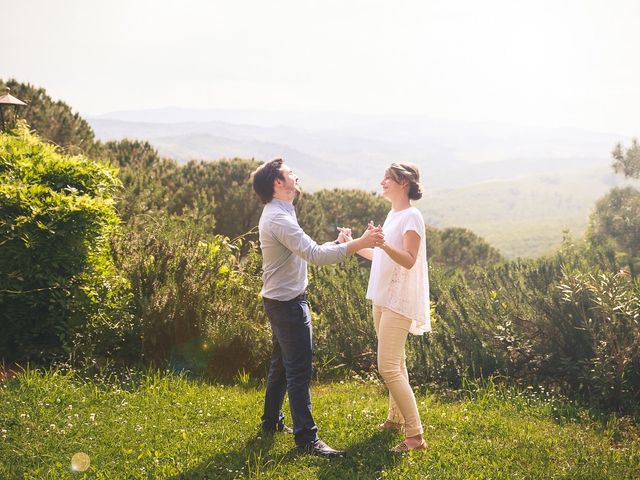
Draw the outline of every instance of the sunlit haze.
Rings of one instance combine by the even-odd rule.
[[[187,0],[181,2],[112,0],[108,2],[23,0],[3,4],[2,14],[0,78],[12,78],[46,88],[49,94],[88,116],[113,111],[177,106],[182,107],[415,114],[457,120],[494,121],[552,127],[574,127],[630,135],[640,133],[640,62],[636,61],[640,44],[640,2],[632,0],[584,1],[375,1],[239,0],[226,2]]]

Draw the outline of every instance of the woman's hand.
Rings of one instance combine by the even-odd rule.
[[[363,242],[364,248],[372,248],[381,246],[384,242],[384,233],[381,226],[374,227],[373,222],[369,222],[367,229],[363,233],[360,238]]]
[[[371,260],[373,256],[373,248],[378,247],[384,244],[384,234],[381,226],[375,227],[373,222],[369,222],[367,228],[363,234],[355,240],[353,239],[351,229],[347,228],[338,227],[339,233],[337,241],[340,243],[347,242],[347,255],[351,255],[357,253],[361,256],[369,260]]]

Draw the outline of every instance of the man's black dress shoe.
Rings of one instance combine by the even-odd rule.
[[[274,428],[269,428],[262,425],[261,429],[263,434],[268,435],[272,435],[277,432],[282,432],[286,433],[293,434],[293,428],[289,427],[289,426],[284,424],[284,421],[281,420],[272,427]]]
[[[303,446],[298,446],[297,449],[299,453],[307,453],[329,458],[341,458],[346,457],[346,451],[340,450],[336,450],[330,447],[325,443],[319,439],[313,443]]]
[[[282,425],[278,424],[275,429],[261,428],[262,432],[267,435],[272,435],[276,432],[283,432],[289,434],[293,434],[293,429],[290,427],[286,425],[282,424]]]

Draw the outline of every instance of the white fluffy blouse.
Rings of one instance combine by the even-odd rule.
[[[403,249],[403,236],[408,231],[413,230],[421,237],[420,245],[415,263],[411,269],[406,269],[394,261],[379,247],[374,250],[366,298],[372,300],[373,304],[387,308],[412,320],[410,334],[420,335],[431,330],[429,303],[429,291],[428,268],[426,254],[425,226],[423,217],[418,209],[413,206],[397,212],[390,211],[384,223],[383,228],[386,242],[398,249]]]

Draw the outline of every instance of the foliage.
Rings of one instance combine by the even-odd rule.
[[[354,235],[358,235],[365,230],[369,221],[373,221],[376,225],[383,223],[390,208],[389,202],[376,194],[356,189],[338,189],[328,190],[324,189],[312,194],[304,194],[298,204],[297,209],[300,225],[310,236],[320,243],[334,240],[337,236],[337,227],[348,227],[353,229]]]
[[[62,101],[54,101],[43,88],[38,88],[30,84],[21,83],[13,79],[6,81],[0,80],[0,91],[4,91],[4,87],[10,87],[12,95],[27,103],[27,106],[19,107],[18,118],[24,119],[30,127],[37,131],[40,137],[61,147],[69,153],[84,153],[90,155],[94,153],[95,143],[94,133],[89,123],[77,113],[73,113],[72,108]]]
[[[111,263],[108,237],[119,226],[112,197],[120,184],[114,170],[79,156],[72,157],[61,154],[53,145],[45,143],[20,124],[12,134],[0,134],[0,316],[3,332],[0,338],[0,350],[5,360],[42,359],[71,352],[88,323],[101,324],[118,321],[120,307],[126,287]]]
[[[473,267],[488,266],[504,260],[500,253],[483,239],[467,229],[454,227],[450,227],[440,230],[433,228],[427,228],[428,253],[431,261],[450,269],[460,268],[467,271]]]
[[[622,260],[631,262],[637,270],[640,266],[640,190],[632,186],[612,188],[607,195],[597,201],[589,220],[589,226],[586,234],[586,238],[592,246],[607,246],[613,248]],[[635,138],[631,146],[625,152],[621,144],[616,145],[612,153],[614,161],[612,168],[617,173],[622,173],[626,178],[640,179],[640,146]]]
[[[627,150],[623,152],[623,148],[621,144],[617,144],[612,153],[614,160],[613,168],[616,173],[622,173],[625,177],[640,179],[640,145],[637,139],[633,139],[631,146]]]
[[[192,161],[183,166],[161,156],[149,143],[135,140],[95,143],[88,124],[61,102],[54,103],[43,90],[12,81],[13,93],[31,103],[25,115],[44,138],[64,146],[67,152],[82,149],[118,168],[123,189],[114,170],[80,156],[70,157],[21,128],[0,138],[0,318],[6,334],[0,341],[5,360],[46,359],[66,355],[100,364],[113,360],[129,363],[167,364],[219,378],[237,378],[247,387],[252,375],[262,377],[270,357],[270,331],[260,305],[260,255],[253,241],[261,208],[248,178],[259,162],[237,159],[212,162]],[[427,229],[433,332],[409,340],[407,354],[412,379],[422,385],[437,383],[462,388],[471,380],[492,376],[517,385],[537,384],[585,399],[601,407],[633,411],[640,396],[637,270],[640,266],[640,195],[635,187],[615,188],[595,205],[585,247],[574,247],[567,242],[553,255],[532,260],[505,261],[486,241],[464,228]],[[374,371],[376,342],[369,303],[364,299],[369,269],[354,258],[338,266],[311,267],[309,293],[316,338],[316,373],[325,378],[351,370],[368,374]],[[370,221],[382,223],[389,209],[388,201],[373,193],[354,189],[332,189],[303,195],[296,208],[302,228],[319,243],[336,238],[336,226],[350,226],[356,234]],[[625,151],[620,144],[613,150],[614,169],[631,178],[638,178],[638,142]],[[576,207],[570,197],[554,199],[568,211]],[[513,212],[517,222],[531,212]],[[124,224],[122,233],[115,237],[120,216]],[[532,194],[529,207],[539,209]],[[518,238],[519,243],[540,241]]]
[[[599,245],[610,245],[624,257],[640,257],[640,189],[629,186],[620,188],[614,188],[604,197],[597,201],[592,214],[587,237],[592,244]]]
[[[177,222],[164,218],[151,217],[144,227],[119,238],[114,245],[115,260],[119,269],[130,281],[133,296],[132,309],[138,321],[138,335],[142,360],[161,366],[169,359],[176,367],[216,376],[231,377],[242,367],[252,373],[265,367],[270,351],[270,335],[259,300],[260,280],[257,271],[260,261],[253,245],[249,243],[247,255],[241,260],[238,255],[242,247],[242,238],[232,243],[222,236],[206,237],[190,227],[189,222]]]
[[[253,160],[231,159],[225,159],[212,162],[192,161],[183,166],[180,171],[180,181],[184,190],[198,192],[194,195],[206,195],[207,199],[214,205],[213,213],[216,220],[215,233],[226,236],[232,239],[244,235],[257,225],[262,209],[262,205],[254,191],[250,179],[250,175],[260,163]],[[256,239],[255,234],[251,239]]]
[[[117,207],[120,218],[126,223],[135,223],[136,217],[142,214],[152,214],[168,210],[167,202],[171,200],[171,190],[165,183],[165,179],[172,174],[178,167],[175,161],[161,158],[155,149],[148,142],[136,140],[126,140],[112,141],[100,145],[100,156],[118,168],[120,178],[124,187],[117,198]]]
[[[327,376],[345,369],[368,372],[374,368],[376,363],[376,339],[373,323],[370,302],[365,299],[369,272],[368,268],[359,267],[357,259],[351,258],[342,264],[321,267],[310,266],[309,298],[314,316],[313,320],[316,370],[319,375]]]
[[[417,401],[429,447],[426,452],[396,456],[387,450],[402,438],[389,432],[376,432],[376,425],[383,420],[387,409],[386,391],[377,383],[349,380],[339,383],[312,385],[314,415],[322,438],[333,446],[348,449],[348,457],[335,461],[293,453],[292,435],[260,436],[258,432],[264,392],[261,386],[223,386],[152,371],[142,375],[134,372],[122,379],[83,378],[79,373],[26,371],[0,385],[0,478],[69,479],[72,455],[84,451],[90,458],[88,478],[259,479],[401,479],[414,478],[448,480],[490,478],[565,479],[628,479],[640,477],[640,431],[632,419],[610,415],[598,421],[572,402],[528,389],[504,389],[489,382],[485,386],[465,385],[467,395],[455,397],[418,394]]]
[[[423,382],[443,382],[458,388],[466,379],[497,375],[517,384],[538,383],[577,396],[600,407],[634,411],[640,391],[638,336],[638,283],[628,273],[620,274],[607,273],[621,268],[617,263],[597,263],[598,255],[567,246],[555,256],[532,261],[513,262],[475,271],[472,280],[467,282],[462,277],[442,276],[438,269],[432,270],[431,296],[435,329],[425,338],[411,338],[409,360],[414,375]]]
[[[585,343],[577,352],[571,352],[574,366],[566,372],[575,371],[575,376],[567,375],[567,381],[573,383],[574,387],[602,406],[618,408],[624,407],[631,408],[637,407],[637,400],[640,396],[640,282],[629,275],[628,271],[623,270],[617,273],[567,272],[563,282],[559,287],[562,292],[562,307],[559,313],[571,319],[582,333]],[[578,355],[583,352],[587,355]]]

